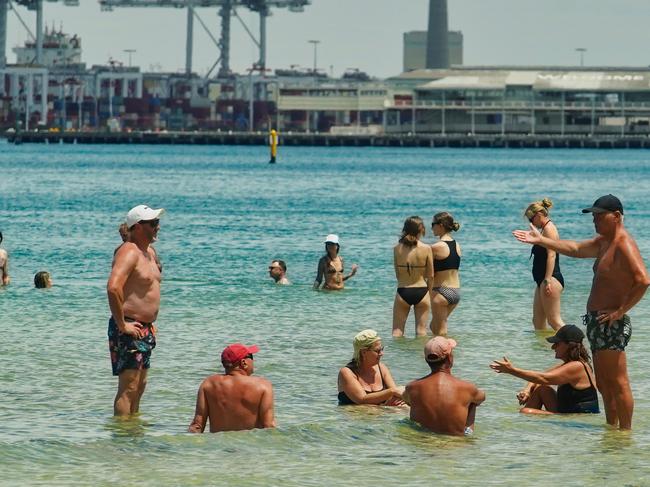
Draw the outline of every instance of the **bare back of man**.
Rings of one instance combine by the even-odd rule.
[[[266,379],[255,377],[239,375],[223,375],[217,374],[206,378],[201,385],[197,397],[196,414],[188,431],[192,432],[203,432],[209,418],[211,432],[246,430],[258,428],[267,428],[275,426],[273,406],[273,392],[271,383]]]
[[[406,386],[406,394],[405,398],[411,405],[410,418],[426,428],[436,433],[457,436],[464,436],[467,427],[473,429],[475,408],[485,399],[485,394],[473,384],[459,379],[443,371],[439,371],[412,382]]]

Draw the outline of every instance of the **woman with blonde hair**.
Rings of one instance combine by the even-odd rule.
[[[533,258],[532,275],[536,285],[534,293],[533,312],[533,325],[536,330],[545,330],[547,322],[555,331],[565,325],[561,316],[560,298],[564,288],[564,280],[560,270],[559,255],[555,252],[539,245],[533,245],[530,253]],[[525,217],[529,220],[531,227],[536,227],[544,237],[559,240],[558,230],[549,217],[549,209],[554,205],[550,199],[545,199],[531,203],[525,211]]]
[[[411,307],[414,307],[416,326],[416,336],[426,336],[426,324],[430,306],[428,297],[433,283],[433,271],[432,256],[430,248],[419,240],[425,235],[425,229],[422,219],[417,216],[413,216],[406,219],[399,242],[394,248],[394,269],[398,284],[393,307],[393,337],[403,337],[405,326]]]
[[[433,335],[447,335],[448,330],[447,323],[449,316],[457,306],[460,300],[460,287],[459,270],[462,253],[461,248],[457,241],[452,238],[451,233],[460,230],[460,224],[454,220],[453,216],[447,212],[441,212],[434,215],[432,222],[432,231],[440,240],[431,246],[433,258],[434,276],[431,300],[432,319],[430,325]]]
[[[340,369],[338,377],[338,399],[339,405],[379,405],[396,406],[404,404],[401,398],[404,388],[396,385],[387,366],[381,362],[384,348],[380,338],[375,330],[367,329],[358,333],[353,340],[353,346],[354,352],[352,360],[344,367]]]

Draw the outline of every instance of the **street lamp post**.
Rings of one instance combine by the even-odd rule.
[[[583,67],[584,65],[584,55],[587,51],[587,48],[580,47],[575,49],[575,51],[579,53],[580,57],[580,66]]]
[[[322,41],[318,40],[310,40],[307,42],[313,44],[314,53],[313,56],[313,73],[315,77],[317,70],[317,48],[318,44]]]
[[[124,49],[123,52],[128,53],[128,66],[131,67],[132,65],[132,54],[138,51],[135,49]]]

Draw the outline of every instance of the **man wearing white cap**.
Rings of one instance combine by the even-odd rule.
[[[431,374],[407,384],[403,399],[411,406],[409,418],[435,433],[460,436],[473,433],[476,406],[480,405],[485,399],[485,393],[473,384],[454,377],[450,372],[453,365],[453,350],[457,345],[455,340],[437,336],[426,343],[424,350],[424,357],[431,370]]]
[[[165,209],[153,209],[142,204],[131,209],[125,218],[130,237],[117,251],[107,285],[108,300],[111,313],[108,330],[109,345],[113,374],[118,377],[118,389],[114,403],[114,415],[119,416],[133,414],[139,412],[139,404],[146,385],[147,374],[150,364],[151,351],[156,345],[154,322],[159,310],[161,273],[156,261],[156,254],[150,244],[156,240],[159,229],[159,220]]]
[[[338,234],[328,234],[325,240],[325,246],[326,254],[319,260],[317,274],[313,287],[317,289],[320,287],[324,277],[326,279],[322,289],[333,290],[340,290],[344,288],[344,282],[352,277],[356,274],[358,268],[358,264],[352,264],[351,273],[344,277],[344,263],[343,259],[339,254],[340,246]]]

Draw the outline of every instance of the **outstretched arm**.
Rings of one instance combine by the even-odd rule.
[[[577,379],[582,370],[578,361],[574,361],[563,364],[557,368],[553,368],[543,372],[520,369],[516,367],[504,356],[502,361],[496,360],[489,366],[498,373],[506,373],[533,383],[541,385],[558,385],[573,382]]]
[[[583,241],[557,240],[542,236],[540,232],[531,223],[530,230],[516,230],[512,232],[516,239],[521,242],[531,244],[536,244],[564,255],[577,258],[594,258],[598,256],[599,244],[602,237],[597,236],[592,239]]]

